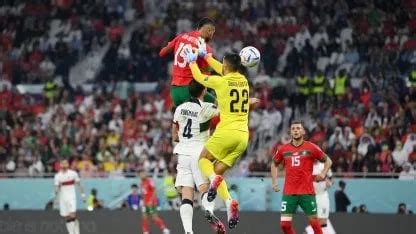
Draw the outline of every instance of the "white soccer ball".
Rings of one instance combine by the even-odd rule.
[[[259,63],[261,55],[258,49],[252,46],[247,46],[242,49],[239,54],[241,58],[241,62],[243,66],[248,67],[253,67],[257,65]]]

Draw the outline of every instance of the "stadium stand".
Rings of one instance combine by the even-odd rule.
[[[248,1],[192,2],[162,1],[156,7],[153,1],[109,1],[91,1],[56,1],[64,5],[55,5],[48,1],[3,1],[0,7],[1,41],[0,58],[2,81],[0,96],[0,172],[37,176],[57,171],[57,158],[67,157],[82,176],[124,176],[143,168],[150,171],[173,169],[175,162],[171,161],[172,146],[170,140],[171,102],[169,98],[169,61],[157,57],[158,49],[177,33],[193,29],[194,22],[204,15],[216,20],[217,25],[213,43],[215,57],[221,58],[226,51],[240,49],[245,45],[253,45],[262,52],[262,65],[248,71],[254,85],[253,94],[262,100],[261,107],[251,113],[251,141],[249,150],[234,174],[244,176],[263,174],[268,170],[270,159],[279,144],[287,141],[286,131],[289,121],[294,118],[304,119],[309,133],[309,138],[323,147],[334,160],[333,171],[345,176],[354,176],[354,172],[377,173],[384,176],[403,171],[415,180],[416,152],[416,104],[415,15],[416,0],[371,1],[357,0],[315,1]],[[94,89],[90,92],[69,82],[69,69],[79,61],[85,61],[88,55],[101,48],[108,43],[109,48],[100,63],[101,71],[95,76]],[[16,84],[45,83],[44,95],[33,95],[19,92]],[[152,92],[136,92],[130,84],[119,87],[123,81],[132,82],[157,82],[157,88]],[[126,37],[124,33],[133,21],[137,24],[131,35]],[[134,21],[131,16],[131,8],[135,8]],[[184,12],[194,12],[191,16]]]

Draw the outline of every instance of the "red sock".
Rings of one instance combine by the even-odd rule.
[[[156,225],[162,230],[166,228],[166,227],[163,221],[160,217],[154,217],[153,220]]]
[[[147,218],[143,218],[142,221],[142,226],[143,232],[149,232],[149,223]]]
[[[280,224],[282,230],[284,234],[295,234],[295,232],[291,224],[293,222],[289,221],[281,221]]]
[[[314,234],[323,234],[323,233],[320,223],[318,219],[314,218],[315,219],[310,219],[310,221],[309,221],[312,228],[314,232]]]

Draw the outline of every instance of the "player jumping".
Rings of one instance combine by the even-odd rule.
[[[159,54],[162,58],[173,52],[174,52],[174,57],[171,87],[171,96],[175,106],[179,106],[180,104],[189,100],[191,96],[190,96],[188,87],[193,78],[191,71],[185,59],[185,50],[188,49],[198,48],[200,36],[207,42],[211,40],[215,32],[215,23],[211,19],[203,18],[198,24],[196,31],[182,33],[178,35],[164,47],[160,50]],[[199,58],[197,61],[199,67],[204,69],[209,67],[203,58]],[[215,103],[215,98],[212,94],[207,93],[204,98],[204,101]],[[206,45],[206,49],[209,53],[213,52],[210,46]]]
[[[292,138],[291,142],[280,147],[277,151],[273,159],[274,162],[271,165],[272,187],[277,192],[280,190],[277,183],[278,171],[277,167],[282,161],[285,168],[285,180],[281,206],[281,228],[285,234],[295,234],[294,230],[291,224],[293,214],[295,214],[299,204],[308,217],[311,226],[315,234],[322,234],[322,230],[317,215],[317,209],[314,189],[313,184],[314,179],[312,174],[314,161],[318,160],[324,163],[324,167],[320,173],[315,176],[315,181],[324,181],[332,163],[330,159],[319,147],[312,143],[304,140],[305,130],[302,122],[298,121],[293,121],[290,126],[290,133]]]
[[[143,198],[142,209],[143,216],[142,223],[143,234],[149,234],[150,231],[149,226],[149,215],[155,224],[162,230],[163,234],[169,234],[170,230],[166,226],[162,219],[161,219],[157,213],[157,202],[158,204],[157,198],[156,189],[151,178],[148,178],[146,172],[142,171],[139,174],[141,181],[142,194]]]
[[[322,181],[314,181],[313,186],[314,184],[314,189],[316,194],[317,214],[322,230],[323,234],[335,234],[335,231],[332,226],[329,220],[330,201],[329,198],[328,189],[332,184],[332,172],[333,171],[329,170],[326,178]],[[313,167],[313,175],[315,176],[319,174],[324,168],[324,164],[316,160]],[[305,228],[306,234],[313,234],[313,230],[310,225]]]
[[[59,201],[60,215],[65,218],[66,222],[66,227],[69,234],[80,234],[80,229],[79,222],[76,215],[76,197],[75,184],[77,184],[81,193],[81,197],[85,203],[85,197],[84,190],[80,182],[80,179],[78,175],[75,171],[69,169],[69,165],[68,160],[64,159],[60,163],[60,171],[56,174],[54,178],[55,192],[55,196]]]
[[[185,51],[186,62],[190,64],[193,77],[200,83],[206,87],[214,89],[216,93],[219,108],[221,115],[221,119],[214,133],[209,139],[201,153],[199,161],[199,167],[204,175],[208,177],[211,182],[207,197],[209,201],[213,201],[218,193],[225,202],[227,207],[228,223],[229,228],[234,228],[237,224],[239,220],[239,211],[238,202],[231,197],[226,184],[222,176],[226,171],[232,167],[240,156],[247,149],[249,135],[248,132],[248,121],[249,107],[251,100],[249,97],[249,86],[247,78],[238,72],[241,65],[241,57],[237,54],[229,54],[225,55],[222,64],[216,60],[205,50],[206,46],[200,45],[197,54],[189,49]],[[219,74],[223,76],[208,76],[202,74],[198,66],[197,61],[198,55],[205,58],[203,59]]]
[[[208,140],[210,132],[204,123],[209,121],[213,117],[218,115],[219,111],[215,105],[211,103],[203,102],[203,98],[207,89],[203,86],[194,80],[189,84],[189,91],[191,98],[188,102],[184,102],[176,108],[172,128],[172,137],[174,142],[179,142],[174,149],[174,154],[178,155],[177,176],[175,186],[181,191],[182,197],[182,204],[180,208],[180,214],[184,229],[186,234],[193,234],[192,226],[193,210],[194,186],[196,185],[201,194],[202,205],[205,210],[205,214],[208,220],[218,233],[225,233],[225,228],[223,224],[214,214],[215,202],[208,202],[207,197],[207,191],[209,186],[209,182],[206,177],[202,175],[198,165],[199,156],[204,146],[204,143]]]

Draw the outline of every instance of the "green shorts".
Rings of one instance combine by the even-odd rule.
[[[297,209],[298,205],[301,207],[305,214],[309,216],[316,215],[317,215],[317,211],[316,200],[315,195],[283,195],[282,197],[281,210],[281,214],[285,215],[290,215],[295,214]]]
[[[189,100],[191,96],[190,95],[188,86],[172,86],[170,91],[171,97],[175,106],[178,106],[183,103]],[[207,92],[205,96],[204,97],[204,101],[212,103],[215,103],[216,98],[215,97],[211,92]]]
[[[145,206],[144,209],[144,214],[148,215],[152,215],[152,214],[156,213],[157,209],[157,206]]]

